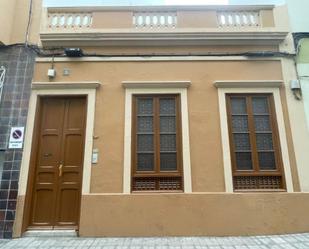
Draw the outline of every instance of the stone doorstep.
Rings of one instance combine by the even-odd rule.
[[[77,232],[74,230],[32,230],[30,231],[26,231],[23,235],[23,237],[45,237],[49,238],[60,237],[77,237]]]

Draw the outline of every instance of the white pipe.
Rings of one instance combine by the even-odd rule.
[[[3,91],[5,76],[6,72],[6,68],[3,66],[1,66],[0,69],[0,102],[1,104],[1,100]]]

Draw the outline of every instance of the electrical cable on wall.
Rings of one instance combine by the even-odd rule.
[[[26,31],[25,44],[27,47],[29,40],[29,36],[31,24],[32,16],[32,10],[33,4],[33,0],[30,0],[29,12],[28,17],[28,21]]]
[[[152,57],[173,56],[177,57],[190,56],[232,56],[241,56],[257,58],[267,58],[272,57],[289,58],[293,58],[297,55],[295,53],[291,53],[274,51],[249,51],[245,52],[232,52],[234,53],[226,52],[217,52],[195,53],[190,52],[188,53],[131,53],[133,54],[125,53],[119,54],[115,53],[111,54],[86,53],[83,53],[82,57]],[[43,48],[36,45],[30,44],[18,43],[4,46],[0,46],[0,48],[2,47],[25,46],[32,50],[40,57],[66,57],[64,51],[65,47],[59,47]]]

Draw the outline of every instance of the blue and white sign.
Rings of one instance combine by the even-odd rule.
[[[24,133],[24,127],[12,127],[11,130],[9,144],[9,149],[21,149],[23,147]]]

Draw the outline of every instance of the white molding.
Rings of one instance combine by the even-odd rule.
[[[98,81],[87,81],[73,82],[69,81],[71,82],[33,82],[31,88],[34,90],[38,90],[43,89],[41,90],[48,89],[95,89],[100,87],[101,85],[102,84]]]
[[[37,107],[37,100],[39,96],[60,96],[64,95],[66,96],[83,95],[87,96],[87,115],[85,135],[84,160],[83,167],[82,194],[86,194],[90,193],[91,165],[92,152],[93,140],[93,134],[95,114],[95,105],[96,89],[36,89],[32,91],[30,99],[28,116],[25,137],[25,143],[21,166],[21,171],[19,179],[19,187],[18,196],[24,196],[26,193],[28,178],[32,145],[32,140],[34,131],[35,119],[35,114]]]
[[[119,62],[142,61],[281,61],[281,58],[277,57],[265,58],[252,57],[240,56],[206,56],[208,55],[200,56],[160,56],[125,56],[118,57],[120,56],[90,57],[86,57],[88,56],[78,58],[68,57],[55,57],[53,60],[52,57],[37,57],[35,62],[45,63],[49,63],[53,61],[56,62],[102,62],[100,61],[107,62],[116,62],[121,61]]]
[[[46,8],[49,13],[60,12],[90,12],[95,11],[93,12],[112,11],[170,11],[195,11],[208,10],[231,11],[241,11],[264,10],[271,10],[276,6],[272,4],[268,4],[266,5],[186,5],[169,5],[139,6],[87,6],[65,7],[50,7]]]
[[[174,30],[161,31],[145,32],[137,31],[134,29],[101,29],[83,30],[83,32],[69,31],[65,30],[61,31],[46,31],[40,33],[40,38],[43,46],[51,47],[52,46],[146,46],[175,45],[279,45],[286,37],[289,31],[273,28],[245,29],[230,29],[232,30],[214,28],[202,29],[184,29],[178,28]]]
[[[188,107],[187,96],[187,88],[126,88],[125,101],[125,123],[124,146],[124,158],[123,193],[126,194],[131,194],[131,144],[132,116],[132,94],[180,94],[181,100],[181,110],[182,132],[182,140],[183,162],[184,193],[192,193],[191,166],[190,152],[189,131]]]
[[[228,193],[233,193],[234,189],[233,188],[233,182],[232,169],[231,158],[229,142],[228,123],[227,115],[226,110],[226,105],[225,94],[224,90],[220,89],[219,89],[218,93],[219,101],[220,124],[221,130],[221,134],[223,157],[224,171],[225,187],[225,191]]]
[[[226,98],[226,93],[272,93],[274,97],[276,115],[277,119],[277,123],[279,134],[280,145],[281,149],[281,153],[287,192],[294,192],[293,187],[291,171],[289,153],[288,149],[284,118],[283,114],[279,88],[218,88],[219,102],[220,120],[221,132],[221,136],[223,152],[224,170],[225,184],[226,192],[231,193],[233,192],[232,170],[230,149],[229,140],[228,126],[227,121]]]
[[[191,81],[123,81],[122,84],[124,88],[186,88],[190,87],[191,83]]]
[[[267,87],[273,88],[276,87],[280,87],[283,85],[283,81],[281,80],[229,80],[231,81],[225,80],[221,80],[223,81],[216,81],[214,82],[214,86],[218,88],[248,88]]]

